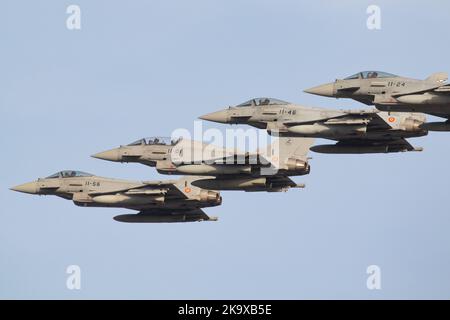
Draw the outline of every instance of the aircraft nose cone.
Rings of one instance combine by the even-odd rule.
[[[308,93],[321,96],[329,97],[333,97],[335,96],[334,87],[334,83],[330,83],[326,84],[314,87],[304,90],[305,93]]]
[[[10,188],[10,190],[18,192],[26,193],[31,194],[37,194],[38,192],[38,187],[36,182],[29,182],[31,183],[27,183],[23,184]]]
[[[228,110],[223,110],[215,112],[200,116],[199,118],[203,120],[215,122],[220,123],[228,123],[229,119],[228,114]]]
[[[121,156],[120,158],[119,150],[117,149],[113,149],[105,151],[92,155],[91,157],[104,160],[111,161],[120,161]]]

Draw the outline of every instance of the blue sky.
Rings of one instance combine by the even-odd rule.
[[[106,298],[189,299],[242,298],[251,299],[354,298],[450,298],[450,221],[448,205],[449,176],[449,133],[435,133],[411,141],[417,146],[423,146],[425,152],[383,155],[335,155],[313,154],[311,175],[294,179],[307,184],[306,189],[279,193],[223,192],[224,204],[206,211],[221,218],[217,223],[127,225],[111,219],[124,209],[80,208],[63,199],[15,194],[7,188],[64,169],[78,169],[104,176],[144,180],[168,178],[145,166],[109,163],[93,159],[88,155],[147,136],[168,135],[176,128],[191,128],[197,116],[259,96],[269,96],[309,106],[361,108],[359,103],[307,95],[301,90],[364,70],[374,69],[423,79],[433,72],[450,71],[447,60],[449,3],[440,1],[219,1],[2,1],[0,32],[3,46],[0,52],[0,139],[3,152],[0,184],[0,298]],[[82,30],[70,31],[66,28],[66,7],[72,3],[81,6]],[[373,31],[366,29],[366,7],[372,3],[381,7],[382,29]],[[382,290],[366,289],[366,267],[375,264],[381,267]],[[82,290],[66,289],[67,265],[80,265]],[[227,128],[223,125],[204,124],[206,128]]]

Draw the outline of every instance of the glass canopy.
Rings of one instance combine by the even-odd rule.
[[[239,107],[257,106],[272,105],[286,105],[291,103],[284,101],[278,99],[263,97],[261,98],[255,98],[247,101],[236,106]]]
[[[85,172],[70,170],[64,170],[66,171],[61,171],[52,175],[47,177],[46,179],[61,178],[81,177],[89,177],[94,175]]]
[[[131,146],[142,145],[165,145],[170,146],[174,145],[179,142],[181,138],[176,139],[172,139],[169,137],[149,137],[147,138],[143,138],[136,141],[127,145]]]
[[[362,79],[382,78],[390,78],[399,77],[396,75],[384,72],[378,71],[363,71],[348,77],[343,80]]]

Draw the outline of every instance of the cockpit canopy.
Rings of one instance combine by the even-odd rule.
[[[236,106],[239,107],[259,106],[272,105],[286,105],[291,103],[284,101],[272,98],[263,97],[261,98],[255,98],[245,102],[238,105]]]
[[[179,142],[181,138],[176,139],[172,139],[169,137],[151,137],[147,138],[143,138],[136,141],[132,143],[128,144],[129,146],[146,145],[161,145],[172,146]]]
[[[355,74],[344,79],[344,80],[361,79],[383,78],[390,78],[399,77],[396,75],[384,72],[378,71],[364,71]]]
[[[66,171],[61,171],[52,175],[47,177],[46,179],[63,178],[83,177],[90,177],[94,175],[85,172],[70,170],[64,170]]]

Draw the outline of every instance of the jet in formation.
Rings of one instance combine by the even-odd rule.
[[[350,98],[368,105],[373,105],[378,109],[382,111],[415,112],[420,112],[448,119],[446,121],[438,122],[424,123],[423,128],[430,131],[450,131],[450,84],[445,83],[448,79],[448,74],[444,72],[435,73],[423,80],[409,78],[379,71],[363,71],[342,79],[338,79],[331,83],[323,84],[303,91],[308,93],[326,97],[345,98]]]
[[[271,192],[286,191],[291,188],[305,186],[292,181],[288,176],[300,176],[310,173],[310,166],[308,162],[308,152],[314,141],[312,138],[304,138],[294,139],[285,137],[277,139],[263,150],[252,153],[244,153],[188,139],[173,139],[161,137],[153,137],[141,139],[130,144],[95,154],[93,158],[117,162],[127,162],[138,163],[156,168],[160,174],[169,174],[203,176],[196,179],[192,184],[205,189],[220,190],[264,191]]]
[[[244,124],[266,130],[271,135],[276,137],[275,142],[262,149],[252,153],[245,153],[187,139],[145,138],[130,144],[95,154],[93,157],[109,161],[137,163],[156,168],[159,173],[171,175],[185,175],[177,180],[155,181],[133,181],[105,178],[78,171],[62,171],[48,177],[10,188],[19,192],[40,195],[53,195],[73,201],[77,206],[124,208],[137,211],[133,214],[124,214],[113,217],[116,221],[141,223],[164,222],[216,221],[216,217],[209,217],[201,208],[221,206],[222,200],[219,190],[230,190],[278,192],[305,185],[295,183],[290,177],[310,174],[308,151],[343,154],[382,153],[421,151],[421,147],[415,147],[406,139],[428,135],[428,131],[450,131],[450,85],[446,84],[447,73],[436,73],[424,80],[411,79],[377,71],[366,71],[346,78],[305,90],[305,92],[327,97],[350,98],[368,105],[373,105],[377,109],[349,110],[336,110],[299,105],[272,98],[255,98],[241,104],[201,116],[203,120],[227,124]],[[448,121],[427,123],[426,114],[446,118]],[[312,145],[316,138],[334,140],[334,144]]]
[[[47,177],[13,187],[11,190],[24,193],[39,195],[53,195],[72,201],[78,206],[91,207],[104,207],[125,208],[137,211],[139,213],[118,215],[113,218],[121,222],[148,223],[208,221],[216,221],[217,217],[209,217],[201,208],[221,206],[222,200],[219,190],[233,190],[277,192],[304,186],[291,180],[289,176],[308,174],[310,170],[307,154],[314,139],[307,138],[303,139],[279,138],[263,152],[249,153],[241,153],[190,140],[162,138],[144,138],[128,145],[95,154],[93,157],[116,162],[135,162],[154,167],[162,174],[185,174],[179,180],[155,181],[130,181],[102,177],[79,171],[71,170],[62,171]],[[197,148],[200,153],[200,161],[195,158]]]
[[[426,120],[425,114],[410,112],[385,112],[377,110],[336,110],[314,107],[303,106],[272,98],[254,98],[241,104],[201,116],[200,119],[227,124],[244,124],[267,130],[269,134],[285,137],[305,137],[322,138],[336,141],[338,143],[313,146],[310,150],[321,153],[347,153],[351,154],[370,153],[385,153],[411,151],[422,151],[422,148],[412,146],[405,138],[419,137],[427,135],[428,131],[422,127]]]
[[[199,188],[192,184],[196,177],[184,177],[177,180],[157,181],[132,181],[106,178],[79,171],[66,170],[38,180],[13,187],[13,191],[37,195],[52,195],[73,201],[75,205],[85,207],[103,207],[126,208],[139,212],[135,214],[124,214],[113,217],[116,221],[138,223],[168,222],[216,221],[217,217],[210,217],[201,209],[221,205],[222,199],[219,192]]]

